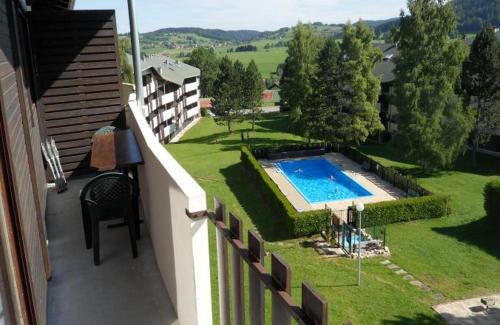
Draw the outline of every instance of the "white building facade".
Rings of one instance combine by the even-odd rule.
[[[200,70],[177,60],[163,56],[154,56],[147,58],[141,62],[143,81],[144,106],[143,109],[146,119],[158,140],[162,143],[168,143],[176,134],[182,130],[198,116],[200,115],[200,106],[199,101],[200,93],[199,89],[200,81]]]

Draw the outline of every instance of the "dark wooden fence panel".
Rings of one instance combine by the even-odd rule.
[[[264,266],[264,242],[256,232],[248,231],[248,249],[243,244],[242,222],[233,213],[229,214],[229,226],[226,222],[226,211],[225,206],[220,200],[215,199],[215,211],[211,213],[204,212],[192,213],[186,212],[191,217],[208,215],[211,221],[215,224],[217,237],[217,250],[220,316],[220,324],[245,324],[244,282],[243,267],[247,266],[249,273],[249,300],[248,305],[250,316],[250,324],[255,325],[264,324],[265,297],[264,290],[269,290],[272,298],[272,324],[281,325],[291,324],[292,317],[298,324],[323,325],[328,324],[328,308],[326,300],[319,295],[311,286],[305,283],[302,284],[302,306],[295,304],[291,296],[291,270],[287,263],[276,254],[271,253],[271,275],[267,272]],[[232,309],[232,315],[230,308],[230,289],[228,270],[228,256],[227,249],[228,243],[232,249],[232,281],[231,286],[233,290]]]
[[[60,150],[62,166],[67,176],[88,170],[90,158],[91,138],[96,130],[104,126],[112,125],[124,128],[125,123],[121,97],[121,84],[115,13],[109,10],[100,11],[84,11],[38,12],[30,17],[32,36],[38,80],[37,88],[37,104],[43,126],[43,136],[54,137],[57,146]]]

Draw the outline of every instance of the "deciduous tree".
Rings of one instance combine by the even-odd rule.
[[[126,55],[130,52],[131,47],[131,43],[129,37],[121,37],[119,40],[119,51],[121,71],[121,77],[123,82],[130,83],[134,83],[134,77],[133,70]]]
[[[470,105],[474,112],[474,122],[471,134],[473,157],[473,163],[475,167],[477,163],[476,158],[477,149],[480,145],[488,141],[491,135],[494,130],[500,130],[500,42],[496,36],[493,28],[488,26],[483,28],[480,33],[476,36],[472,44],[469,55],[463,65],[461,82],[466,103]]]
[[[250,114],[247,115],[250,116],[253,131],[255,128],[255,122],[259,115],[261,110],[260,108],[261,100],[262,93],[264,89],[263,81],[262,77],[254,60],[251,60],[246,69],[246,73],[244,79],[244,86],[242,90],[244,95],[243,97],[244,103],[244,108],[249,110]]]
[[[214,93],[214,83],[218,75],[219,69],[219,61],[215,52],[212,48],[198,47],[193,50],[190,57],[186,62],[188,64],[196,67],[201,70],[201,80],[200,89],[202,97],[212,97]]]
[[[306,101],[311,94],[313,89],[311,83],[315,68],[315,61],[318,51],[319,43],[318,38],[313,35],[313,29],[311,25],[304,25],[300,22],[293,30],[293,35],[292,39],[288,44],[288,56],[286,59],[280,84],[281,88],[280,95],[283,100],[291,109],[291,116],[300,132],[304,131],[303,127],[300,123],[300,117]]]
[[[213,111],[217,116],[217,120],[227,124],[229,132],[232,132],[232,123],[240,116],[241,108],[241,82],[242,70],[244,74],[244,68],[240,62],[235,64],[226,56],[221,59],[219,66],[219,72],[214,83],[214,94],[212,100]]]
[[[395,35],[400,56],[395,69],[395,80],[393,101],[398,109],[398,131],[395,136],[396,143],[405,151],[406,155],[422,165],[425,169],[449,166],[464,149],[464,145],[470,131],[471,121],[470,115],[463,107],[461,98],[454,92],[462,63],[466,56],[465,44],[460,40],[451,40],[449,36],[456,28],[456,19],[451,5],[443,0],[408,0],[409,14],[401,13],[400,26]]]

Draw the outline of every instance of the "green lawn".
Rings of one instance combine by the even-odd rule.
[[[472,168],[469,154],[459,158],[454,169],[429,175],[422,174],[415,166],[401,159],[399,154],[389,146],[367,146],[361,149],[385,165],[389,165],[415,175],[420,183],[433,192],[452,194],[452,213],[449,217],[438,219],[391,225],[388,230],[388,243],[393,253],[393,260],[406,268],[419,278],[446,296],[447,299],[457,299],[463,297],[470,297],[493,292],[500,292],[500,244],[497,229],[491,227],[484,219],[482,190],[488,181],[500,175],[500,159],[480,155],[479,169]]]
[[[434,289],[431,293],[420,291],[380,264],[381,259],[363,260],[362,288],[355,287],[356,267],[355,261],[343,258],[324,259],[302,243],[306,239],[287,240],[283,225],[267,208],[242,171],[239,158],[240,138],[239,129],[249,130],[249,124],[244,123],[236,125],[234,134],[228,134],[224,126],[216,125],[212,119],[205,118],[189,131],[180,143],[167,145],[168,149],[194,177],[206,191],[210,207],[214,196],[220,197],[228,204],[228,209],[241,217],[246,229],[257,229],[266,241],[266,250],[281,254],[291,265],[293,280],[293,295],[298,301],[300,294],[300,283],[305,280],[313,285],[329,300],[330,324],[341,324],[346,320],[351,320],[353,324],[428,324],[441,323],[429,306],[443,300],[436,300],[433,294],[440,293],[448,300],[500,291],[500,252],[494,232],[481,219],[484,215],[482,204],[482,188],[487,181],[500,173],[499,160],[483,159],[482,163],[485,167],[478,171],[473,171],[464,159],[455,170],[432,175],[421,175],[412,165],[400,160],[396,152],[385,146],[365,146],[362,150],[386,164],[402,168],[419,176],[419,182],[434,191],[453,194],[453,215],[442,219],[421,221],[388,226],[388,244],[394,254],[391,259],[421,280],[429,284]],[[255,145],[304,141],[288,132],[289,121],[286,115],[264,116],[251,136]],[[214,229],[210,225],[212,275],[216,275]],[[214,304],[214,318],[218,319],[216,279],[213,283]]]

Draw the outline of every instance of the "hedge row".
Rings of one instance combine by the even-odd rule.
[[[321,232],[329,224],[331,213],[329,209],[316,210],[312,211],[298,212],[289,201],[259,163],[247,146],[241,147],[241,161],[250,174],[252,178],[263,198],[275,213],[285,221],[290,235],[294,237],[299,237]]]
[[[398,199],[398,200],[367,204],[363,216],[363,227],[380,226],[393,223],[402,222],[406,222],[414,220],[436,218],[447,216],[450,212],[450,197],[446,195],[434,194],[433,195],[418,197]]]
[[[487,213],[487,217],[499,223],[500,223],[500,179],[494,180],[488,183],[487,184],[484,189],[484,207]]]

